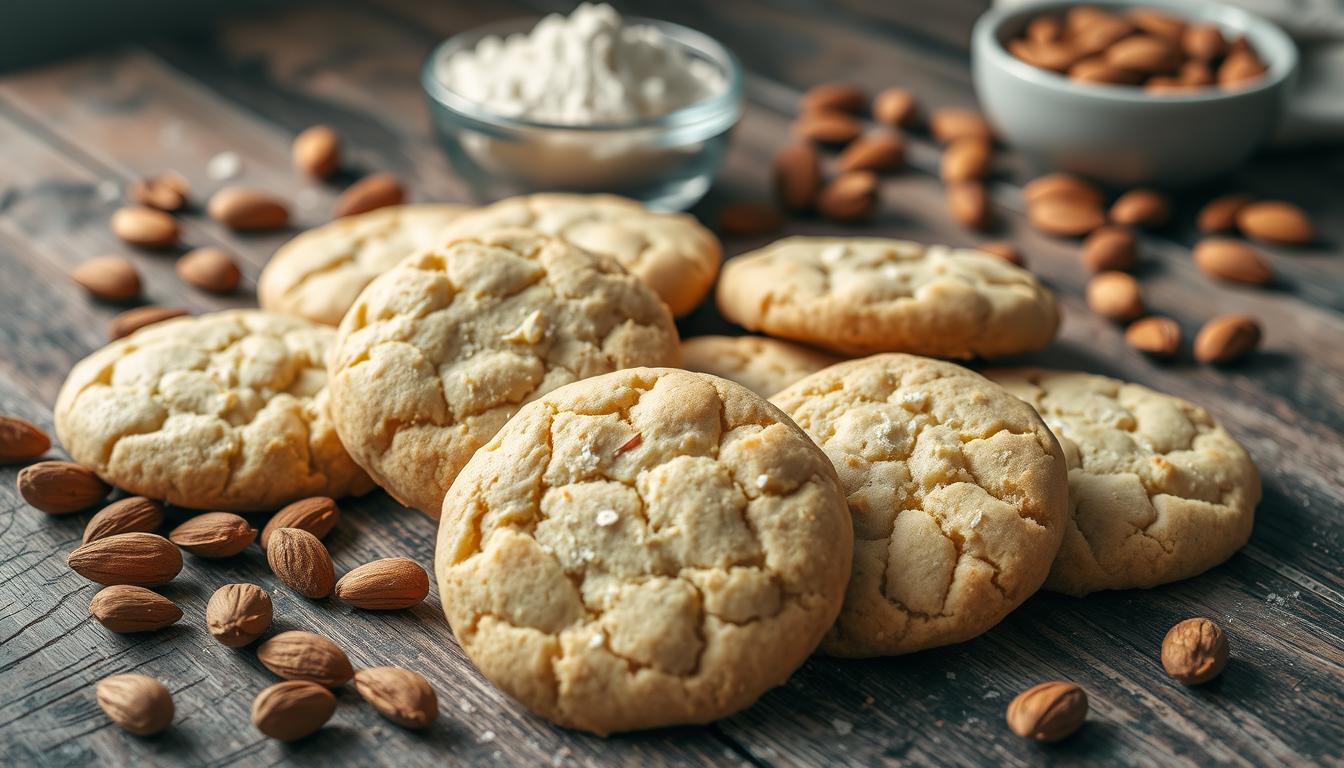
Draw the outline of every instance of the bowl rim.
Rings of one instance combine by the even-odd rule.
[[[1268,63],[1266,75],[1252,85],[1234,89],[1210,87],[1183,92],[1152,93],[1133,86],[1088,83],[1079,84],[1059,74],[1029,64],[1012,55],[1001,41],[1000,32],[1005,25],[1046,12],[1066,9],[1078,4],[1069,0],[1029,0],[1021,3],[993,7],[980,16],[972,29],[973,50],[1020,79],[1058,92],[1116,102],[1137,103],[1205,103],[1243,98],[1277,88],[1294,76],[1298,68],[1299,54],[1295,42],[1282,28],[1262,16],[1239,7],[1201,0],[1090,0],[1089,5],[1111,9],[1133,9],[1150,8],[1168,11],[1185,19],[1217,24],[1223,31],[1231,27],[1245,34],[1270,39],[1278,50],[1273,53],[1257,51]]]
[[[427,96],[435,103],[479,128],[558,131],[579,134],[657,130],[679,130],[705,122],[722,122],[725,129],[738,121],[743,110],[744,72],[740,62],[731,50],[710,35],[676,23],[639,16],[622,16],[627,25],[653,26],[678,45],[689,49],[718,66],[724,74],[724,86],[721,91],[703,99],[663,114],[634,121],[615,123],[571,124],[532,120],[492,112],[483,104],[466,98],[455,92],[439,79],[437,72],[439,62],[456,51],[474,44],[487,35],[504,35],[531,30],[543,17],[510,17],[453,34],[435,46],[421,68],[421,85]]]

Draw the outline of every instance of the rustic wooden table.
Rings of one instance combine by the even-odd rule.
[[[86,604],[97,589],[65,567],[88,515],[52,519],[26,506],[14,491],[15,467],[0,467],[0,765],[293,763],[402,766],[452,763],[809,765],[1110,763],[1117,764],[1339,764],[1344,747],[1344,320],[1344,151],[1323,149],[1260,157],[1222,187],[1303,204],[1323,229],[1322,246],[1270,254],[1280,281],[1269,290],[1246,290],[1210,283],[1191,265],[1192,213],[1214,190],[1181,193],[1178,227],[1145,239],[1142,278],[1149,302],[1191,332],[1210,315],[1235,308],[1263,318],[1264,349],[1243,365],[1219,369],[1189,363],[1155,364],[1124,347],[1119,330],[1085,310],[1077,245],[1040,236],[1024,227],[1019,188],[1032,172],[1008,154],[992,191],[1002,221],[993,236],[1012,239],[1061,298],[1066,315],[1060,340],[1029,361],[1119,375],[1204,404],[1247,446],[1264,475],[1264,497],[1251,543],[1226,564],[1194,580],[1149,591],[1100,594],[1081,600],[1038,594],[994,631],[970,643],[902,658],[858,662],[814,659],[748,711],[713,725],[600,739],[557,729],[513,704],[472,670],[451,637],[435,596],[414,611],[375,615],[298,597],[275,581],[258,549],[223,563],[193,560],[164,592],[187,612],[177,627],[147,636],[114,636],[89,618]],[[123,251],[106,226],[130,179],[171,168],[189,177],[200,197],[220,185],[206,174],[208,159],[227,150],[242,158],[242,180],[294,200],[300,226],[324,222],[339,188],[304,181],[289,169],[288,146],[298,129],[323,121],[342,131],[358,168],[393,170],[424,200],[465,200],[468,196],[430,140],[416,76],[430,47],[446,35],[488,20],[568,5],[391,1],[327,4],[223,23],[214,35],[123,48],[0,77],[0,411],[51,427],[50,407],[70,365],[100,345],[114,307],[91,302],[64,274],[88,256]],[[694,25],[733,46],[749,70],[747,111],[719,184],[697,211],[708,221],[725,201],[766,197],[768,159],[784,141],[799,89],[830,79],[910,87],[926,106],[973,105],[965,45],[978,0],[784,2],[623,2],[625,9]],[[278,628],[308,628],[336,638],[359,665],[395,662],[424,672],[440,692],[443,717],[426,734],[409,733],[387,723],[345,689],[337,716],[320,734],[292,746],[263,739],[247,722],[253,694],[273,681],[251,652],[220,647],[203,630],[204,603],[216,585],[251,580],[274,592]],[[950,222],[936,175],[937,152],[925,133],[913,131],[909,169],[882,182],[883,208],[861,231],[963,245],[979,240]],[[344,522],[328,541],[340,571],[377,557],[408,555],[430,564],[434,524],[375,493],[343,504]],[[197,215],[185,217],[185,242],[220,245],[240,254],[248,280],[235,298],[217,299],[184,287],[164,254],[135,253],[152,301],[203,311],[252,304],[255,275],[288,233],[244,238]],[[1053,677],[1077,681],[1088,690],[1093,711],[1085,728],[1066,743],[1044,748],[1014,738],[1002,723],[1006,701],[1030,684]],[[178,702],[175,726],[157,738],[137,739],[113,728],[92,699],[95,680],[131,670],[165,679]],[[1165,677],[1156,658],[1165,629],[1191,614],[1212,616],[1228,630],[1235,658],[1217,683],[1190,690]],[[707,307],[682,324],[689,335],[728,327]],[[817,221],[790,226],[800,232],[837,231]],[[729,254],[760,242],[729,239]]]

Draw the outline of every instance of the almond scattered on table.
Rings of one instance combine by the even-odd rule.
[[[96,685],[96,699],[99,706],[113,722],[126,731],[138,736],[148,736],[161,732],[170,725],[175,713],[175,709],[170,692],[158,680],[141,674],[120,674],[103,679]]]
[[[1240,241],[1226,238],[1208,238],[1197,243],[1193,250],[1194,262],[1201,271],[1214,278],[1252,285],[1265,285],[1273,279],[1273,272],[1261,254],[1250,246]]]
[[[330,556],[324,545],[312,533],[298,528],[279,528],[272,531],[266,548],[267,558],[272,571],[288,586],[300,594],[313,599],[325,598],[331,594],[335,583],[334,567]]]
[[[92,517],[85,526],[82,543],[86,544],[92,541],[123,533],[138,532],[151,533],[155,531],[163,524],[164,514],[162,505],[155,501],[142,496],[133,496],[118,501],[106,506]]]
[[[128,195],[131,202],[137,205],[156,209],[166,212],[175,212],[181,210],[186,205],[190,192],[189,182],[181,175],[171,172],[167,172],[155,176],[138,179],[129,186]]]
[[[944,182],[951,183],[966,181],[982,180],[988,175],[992,160],[991,146],[986,141],[976,138],[961,138],[949,144],[942,157],[940,167],[940,177]]]
[[[177,622],[183,615],[179,607],[167,598],[143,587],[131,585],[112,585],[104,588],[93,597],[90,604],[90,614],[108,630],[119,633],[133,633],[157,631]]]
[[[1259,201],[1247,203],[1236,212],[1236,224],[1243,234],[1254,239],[1288,245],[1305,245],[1315,240],[1316,234],[1315,228],[1308,216],[1297,206],[1281,201]]]
[[[39,457],[49,449],[51,444],[49,436],[40,428],[29,422],[20,418],[0,415],[0,465],[27,461]]]
[[[207,629],[216,640],[227,647],[236,648],[246,646],[261,636],[271,624],[273,617],[273,604],[269,594],[256,585],[245,583],[223,585],[213,593],[207,605],[205,615]]]
[[[334,714],[337,702],[335,697],[329,689],[308,681],[295,680],[278,683],[261,691],[254,700],[251,711],[252,724],[264,735],[285,742],[295,741],[313,733],[322,727]]]
[[[1213,234],[1231,231],[1237,228],[1236,219],[1241,209],[1253,201],[1248,195],[1233,193],[1216,198],[1205,205],[1199,212],[1197,216],[1197,227],[1200,232],[1206,234]]]
[[[868,217],[876,207],[878,190],[878,178],[872,171],[854,171],[840,174],[822,189],[817,198],[816,204],[818,212],[825,217],[834,221],[847,222],[855,221]]]
[[[1158,227],[1166,224],[1170,217],[1171,209],[1170,204],[1165,196],[1155,190],[1140,188],[1128,191],[1115,200],[1110,210],[1110,220],[1118,224],[1146,228]]]
[[[340,218],[367,212],[384,207],[403,204],[405,197],[405,189],[397,178],[387,173],[376,173],[364,177],[347,188],[337,200],[335,208],[335,217]]]
[[[125,584],[148,587],[169,583],[181,570],[183,562],[180,550],[164,537],[149,533],[129,532],[110,536],[92,541],[77,548],[68,555],[67,563],[75,572],[92,581],[109,586]]]
[[[345,574],[335,585],[335,597],[362,609],[389,610],[409,608],[422,602],[429,594],[429,579],[426,570],[413,560],[401,556],[377,560],[360,566]]]
[[[1084,197],[1062,194],[1051,194],[1037,199],[1028,203],[1027,212],[1029,223],[1035,228],[1048,234],[1065,237],[1078,237],[1086,235],[1106,224],[1106,217],[1101,207]]]
[[[1084,263],[1092,272],[1111,271],[1127,271],[1133,268],[1137,261],[1137,240],[1131,231],[1122,226],[1108,225],[1098,228],[1087,235],[1082,244],[1081,256]]]
[[[776,197],[785,210],[796,213],[809,210],[814,206],[823,181],[819,154],[811,143],[796,143],[781,150],[776,154],[773,164],[773,180]]]
[[[988,228],[992,220],[992,215],[988,192],[984,184],[978,181],[965,181],[947,185],[945,194],[948,207],[953,218],[962,225],[973,230],[982,231]]]
[[[130,335],[136,331],[153,324],[178,317],[184,316],[189,313],[184,309],[175,307],[166,307],[155,305],[147,305],[127,310],[115,316],[110,323],[108,336],[110,341],[114,341]]]
[[[138,270],[132,262],[124,257],[111,255],[92,258],[75,267],[70,273],[72,279],[96,298],[106,301],[115,302],[127,301],[138,297],[141,292],[141,280]]]
[[[1182,337],[1179,325],[1172,319],[1161,316],[1149,316],[1135,321],[1128,326],[1125,332],[1125,339],[1128,345],[1135,349],[1159,358],[1172,358],[1179,352]]]
[[[264,526],[259,538],[259,543],[263,550],[267,549],[271,535],[278,528],[296,528],[306,531],[321,540],[335,527],[340,517],[339,508],[334,500],[328,497],[309,497],[291,503],[280,510]]]
[[[207,212],[211,219],[230,229],[238,231],[264,231],[282,229],[289,224],[289,210],[285,203],[272,196],[257,190],[238,186],[227,186],[214,193],[207,204]]]
[[[384,666],[360,670],[354,676],[355,687],[359,695],[387,719],[403,727],[420,730],[430,725],[438,717],[438,702],[436,693],[425,678],[414,672],[400,667]]]
[[[1132,320],[1143,313],[1143,305],[1139,283],[1131,276],[1123,272],[1113,271],[1105,271],[1097,274],[1088,283],[1086,289],[1086,299],[1089,306],[1096,314],[1114,321],[1121,322]]]
[[[110,223],[113,233],[124,242],[141,247],[154,249],[165,248],[174,244],[178,241],[180,234],[178,223],[172,216],[159,210],[143,206],[133,206],[120,209],[113,214]]]
[[[875,97],[872,107],[872,113],[875,121],[893,127],[909,127],[914,123],[918,115],[917,103],[912,93],[904,88],[894,87],[883,90]]]
[[[1250,315],[1230,314],[1216,317],[1208,321],[1200,330],[1194,340],[1194,356],[1199,362],[1214,364],[1231,362],[1247,355],[1259,345],[1262,333],[1258,322]]]
[[[221,294],[232,292],[240,282],[242,273],[231,255],[223,249],[214,247],[202,247],[190,251],[178,259],[176,266],[177,273],[183,281],[196,288],[210,293]]]
[[[863,110],[867,102],[867,98],[863,90],[854,84],[835,82],[821,84],[808,89],[800,99],[799,108],[801,112],[816,111],[837,111],[858,113]]]
[[[1006,717],[1010,729],[1019,736],[1046,743],[1059,741],[1075,733],[1085,721],[1088,713],[1088,703],[1085,691],[1074,683],[1059,681],[1052,681],[1039,684],[1028,689],[1014,698],[1007,708]]]
[[[1172,677],[1187,685],[1199,685],[1214,679],[1224,670],[1229,657],[1229,649],[1225,634],[1217,624],[1206,618],[1191,618],[1180,622],[1172,627],[1164,638],[1161,649],[1161,661],[1164,668]]]
[[[1053,173],[1033,179],[1023,187],[1023,194],[1028,206],[1049,197],[1058,196],[1077,198],[1097,208],[1101,207],[1103,200],[1102,192],[1094,185],[1074,175],[1062,173]]]
[[[799,115],[793,125],[793,133],[795,137],[827,145],[844,145],[856,139],[863,131],[862,123],[850,114],[833,110],[805,112]]]
[[[199,556],[207,558],[224,558],[239,554],[257,538],[257,532],[241,515],[225,512],[210,512],[195,516],[183,522],[170,532],[168,538],[179,547]]]
[[[968,138],[978,139],[993,144],[993,132],[988,122],[975,110],[948,108],[934,111],[929,118],[930,133],[938,143],[949,144],[959,139]]]
[[[17,487],[20,493],[29,504],[43,512],[53,515],[64,515],[85,510],[101,501],[110,493],[111,487],[97,476],[91,469],[72,462],[51,460],[32,464],[20,470],[17,477]]]
[[[314,633],[298,630],[293,630],[278,634],[260,645],[257,650],[258,659],[270,670],[280,677],[291,680],[306,680],[328,687],[339,686],[351,679],[355,672],[345,652],[329,639]]]
[[[864,170],[876,172],[884,172],[894,170],[900,167],[904,161],[905,146],[900,137],[893,132],[879,131],[866,134],[849,145],[838,155],[836,168],[841,173]]]
[[[340,163],[340,138],[338,133],[327,125],[314,125],[297,134],[292,146],[292,159],[295,167],[307,175],[317,178],[326,178],[336,171]]]
[[[985,243],[975,246],[980,250],[989,253],[998,257],[1016,266],[1021,267],[1025,265],[1025,261],[1020,252],[1014,245],[1006,241],[993,241],[995,242]]]

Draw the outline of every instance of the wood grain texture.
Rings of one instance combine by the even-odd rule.
[[[1076,244],[1039,235],[1024,225],[1019,187],[1034,172],[1024,159],[1000,152],[994,192],[997,230],[983,237],[960,230],[947,215],[937,177],[938,148],[918,129],[909,133],[911,168],[883,180],[881,208],[873,221],[851,229],[806,219],[788,225],[796,233],[858,232],[956,244],[1010,238],[1059,296],[1066,315],[1060,339],[1045,352],[1019,360],[1122,376],[1205,405],[1246,445],[1262,471],[1265,492],[1250,545],[1226,564],[1196,579],[1158,589],[1070,598],[1038,594],[993,631],[970,643],[901,658],[855,662],[816,658],[746,712],[709,727],[672,729],[603,740],[556,729],[517,707],[474,672],[451,637],[434,595],[414,611],[375,614],[299,597],[276,582],[258,548],[223,563],[189,558],[182,576],[163,589],[186,613],[176,627],[144,637],[114,636],[88,617],[87,602],[97,590],[63,564],[89,515],[48,519],[16,497],[13,466],[0,469],[0,763],[9,765],[144,764],[527,765],[1031,765],[1044,762],[1158,765],[1337,763],[1344,750],[1344,492],[1344,267],[1339,262],[1344,223],[1338,189],[1344,157],[1338,150],[1263,156],[1226,183],[1233,188],[1302,203],[1322,226],[1324,246],[1298,251],[1267,249],[1282,280],[1269,292],[1212,284],[1190,264],[1192,214],[1214,189],[1191,190],[1176,197],[1179,225],[1144,238],[1141,276],[1149,305],[1177,319],[1189,338],[1207,316],[1233,308],[1259,315],[1267,327],[1264,350],[1245,364],[1223,368],[1154,363],[1124,347],[1120,329],[1086,311]],[[69,267],[97,254],[129,252],[145,277],[147,299],[203,311],[250,304],[256,274],[287,233],[240,237],[195,214],[186,218],[184,245],[216,245],[238,253],[246,278],[236,295],[219,298],[193,291],[175,278],[172,253],[136,252],[117,243],[105,224],[130,179],[171,168],[190,178],[198,200],[223,183],[204,173],[210,157],[231,150],[244,159],[241,179],[293,201],[298,228],[323,222],[349,173],[326,185],[289,170],[288,141],[302,127],[324,121],[344,134],[354,170],[392,170],[423,200],[464,200],[468,195],[429,138],[417,78],[425,54],[444,35],[491,19],[568,8],[560,2],[469,4],[392,1],[325,4],[231,21],[211,36],[163,41],[0,77],[0,344],[0,410],[50,427],[50,406],[69,366],[103,342],[106,322],[121,306],[95,303],[64,276]],[[784,142],[800,89],[824,80],[851,80],[873,91],[896,83],[913,89],[925,106],[974,105],[964,47],[977,2],[738,2],[623,2],[623,9],[694,25],[730,43],[749,69],[749,107],[719,184],[697,211],[709,223],[727,201],[768,198],[768,159]],[[343,689],[336,718],[317,735],[289,747],[263,739],[246,720],[252,696],[274,680],[249,649],[226,650],[203,630],[204,605],[214,587],[233,581],[257,582],[274,595],[278,630],[301,628],[328,634],[360,665],[395,663],[423,672],[440,694],[442,717],[428,733],[412,734],[389,724]],[[376,558],[402,555],[430,564],[434,524],[377,494],[343,503],[344,520],[328,540],[339,573]],[[1020,741],[1002,725],[1003,709],[1015,692],[1050,677],[1076,680],[1089,691],[1092,717],[1078,736],[1048,749]],[[179,713],[173,728],[155,739],[130,738],[111,726],[93,702],[93,684],[103,676],[131,670],[155,675],[173,690]],[[1190,690],[1167,679],[1157,659],[1161,638],[1171,624],[1190,615],[1210,615],[1229,633],[1234,661],[1215,684]],[[686,335],[734,330],[708,304],[680,323]],[[752,249],[769,238],[727,239],[729,255]]]

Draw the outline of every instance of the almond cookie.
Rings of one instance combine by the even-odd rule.
[[[330,361],[333,421],[350,454],[381,486],[402,503],[437,517],[444,494],[463,465],[524,403],[567,383],[617,369],[642,365],[675,365],[679,362],[677,333],[666,307],[651,290],[609,258],[582,250],[554,237],[516,228],[463,239],[410,257],[369,284],[341,323]]]
[[[303,320],[256,310],[236,310],[160,322],[108,345],[73,367],[54,406],[58,438],[76,461],[93,468],[105,480],[129,492],[188,508],[245,511],[273,509],[297,499],[317,495],[337,497],[368,492],[373,484],[342,447],[329,417],[325,357],[335,335],[333,329]]]
[[[681,347],[682,365],[685,369],[719,376],[736,382],[767,398],[805,376],[840,361],[838,357],[800,345],[760,336],[702,336],[685,340]]]
[[[986,374],[1037,409],[1062,445],[1069,469],[1070,520],[1044,588],[1076,596],[1107,589],[1146,588],[1195,576],[1227,559],[1248,541],[1261,491],[1259,475],[1248,454],[1203,408],[1138,385],[1098,375],[1038,369],[1002,369]]]
[[[450,236],[474,235],[503,227],[523,227],[554,236],[592,252],[612,257],[656,292],[677,317],[694,309],[708,292],[718,272],[723,249],[715,236],[688,214],[653,212],[633,200],[615,196],[545,193],[507,199],[461,216],[448,229]]]
[[[436,553],[436,572],[446,615],[458,641],[483,674],[507,693],[558,725],[601,733],[714,721],[744,708],[769,688],[783,683],[811,652],[837,616],[849,570],[853,533],[833,468],[807,436],[768,402],[733,382],[703,374],[667,369],[630,369],[570,384],[529,403],[466,465],[444,500]]]
[[[442,204],[424,204],[385,207],[360,215],[343,218],[300,234],[278,249],[260,275],[257,290],[260,306],[271,311],[302,317],[324,324],[336,325],[362,290],[373,278],[389,269],[411,254],[443,242],[445,228],[467,208],[462,206]]]
[[[749,329],[855,355],[888,351],[963,358],[997,356],[1041,349],[1053,338],[1059,321],[1054,298],[1030,273],[982,251],[886,239],[791,237],[730,261],[725,267],[716,293],[720,310],[729,319]]]
[[[837,364],[804,379],[771,398],[819,444],[836,466],[853,518],[855,541],[853,571],[841,615],[822,645],[822,652],[851,657],[894,655],[968,640],[991,628],[1042,585],[1060,544],[1067,515],[1067,476],[1062,449],[1034,411],[1006,391],[973,372],[951,363],[899,354],[888,354]]]

